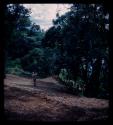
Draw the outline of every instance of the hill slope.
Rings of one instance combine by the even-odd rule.
[[[5,80],[4,81],[4,94],[5,100],[4,104],[5,110],[5,115],[8,120],[14,120],[35,121],[82,121],[103,120],[108,118],[108,109],[109,105],[108,100],[92,98],[80,97],[73,95],[70,94],[65,91],[68,91],[53,78],[51,77],[43,79],[38,79],[37,82],[37,86],[33,88],[32,80],[30,79],[8,74]]]

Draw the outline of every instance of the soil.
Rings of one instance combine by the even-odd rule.
[[[66,88],[57,81],[54,77],[50,77],[42,79],[37,79],[36,87],[33,86],[33,84],[32,79],[30,79],[13,75],[7,74],[5,79],[4,80],[4,102],[5,118],[8,120],[32,121],[83,121],[87,121],[104,120],[108,119],[109,100],[92,98],[82,97],[77,96],[72,94],[68,92]]]

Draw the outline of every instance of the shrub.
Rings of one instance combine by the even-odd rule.
[[[74,80],[70,79],[69,75],[70,77],[70,75],[67,71],[67,69],[61,69],[61,70],[59,74],[59,81],[69,89],[70,91],[82,96],[84,95],[85,85],[84,86],[84,82],[79,76],[76,81],[76,83]]]

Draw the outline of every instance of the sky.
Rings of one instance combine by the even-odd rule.
[[[62,15],[68,11],[69,11],[69,6],[70,8],[71,4],[23,4],[26,8],[31,9],[31,12],[33,13],[30,14],[31,18],[32,21],[38,25],[40,25],[41,29],[47,30],[48,29],[52,26],[52,20],[56,18],[56,14],[59,9],[59,14]]]

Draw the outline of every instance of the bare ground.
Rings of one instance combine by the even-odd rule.
[[[38,79],[37,82],[37,86],[35,87],[33,86],[32,81],[33,80],[13,75],[10,75],[8,73],[4,81],[4,106],[6,119],[10,120],[14,120],[35,121],[90,121],[101,120],[105,120],[108,118],[108,114],[109,102],[108,100],[92,98],[80,97],[70,94],[63,85],[59,84],[53,77],[49,77],[44,79]]]

